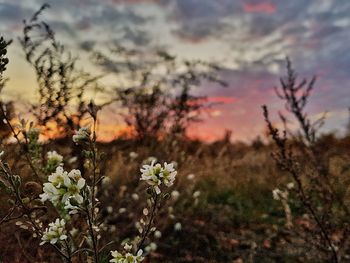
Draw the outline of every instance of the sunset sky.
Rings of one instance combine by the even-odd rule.
[[[233,140],[249,140],[264,132],[264,124],[260,108],[261,104],[269,104],[274,111],[284,107],[274,94],[273,86],[278,85],[278,77],[284,73],[284,58],[288,55],[301,76],[310,77],[315,74],[319,77],[308,109],[312,116],[317,116],[324,111],[329,112],[324,131],[344,129],[348,119],[347,109],[350,105],[350,0],[344,0],[58,0],[46,0],[52,7],[45,12],[44,17],[52,26],[60,40],[84,61],[88,61],[89,54],[86,50],[106,47],[114,41],[150,48],[165,47],[172,53],[180,57],[215,61],[221,64],[224,69],[220,76],[230,84],[225,88],[207,84],[199,91],[213,101],[221,101],[221,105],[214,108],[204,117],[205,121],[191,128],[191,134],[210,141],[222,137],[226,129],[233,130]],[[22,20],[31,16],[44,2],[37,0],[0,0],[0,33],[6,38],[15,40],[9,51],[10,64],[7,75],[10,79],[6,91],[7,98],[34,99],[33,92],[35,85],[34,75],[29,66],[25,63],[23,53],[19,46],[17,38],[21,34]],[[111,134],[114,128],[110,127]]]

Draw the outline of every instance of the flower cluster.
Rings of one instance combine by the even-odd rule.
[[[48,242],[52,244],[54,244],[58,242],[59,241],[65,240],[69,237],[66,234],[65,225],[66,223],[64,219],[61,219],[61,221],[58,217],[55,221],[49,224],[49,228],[46,228],[45,233],[44,231],[42,238],[42,242],[39,244],[42,245]]]
[[[51,201],[56,206],[61,203],[66,205],[66,208],[73,208],[69,203],[73,200],[79,204],[83,203],[82,189],[84,188],[85,184],[85,179],[82,178],[80,171],[75,169],[69,172],[65,171],[62,166],[57,167],[55,172],[50,175],[48,179],[49,183],[44,183],[44,187],[43,189],[44,193],[40,195],[42,202],[44,202],[47,200]]]
[[[135,263],[142,262],[144,258],[143,256],[142,258],[143,251],[140,249],[137,253],[137,255],[134,255],[129,252],[125,253],[127,254],[122,254],[117,251],[111,251],[111,252],[113,259],[110,260],[110,262],[115,263]]]
[[[59,154],[55,151],[51,151],[47,152],[47,157],[49,162],[55,162],[61,164],[63,161],[63,156]]]
[[[47,163],[46,167],[48,171],[54,171],[58,166],[62,166],[63,164],[63,156],[59,154],[55,151],[51,151],[47,153]]]
[[[91,133],[90,128],[88,127],[83,127],[79,129],[75,135],[73,135],[73,141],[76,143],[83,143],[89,141]]]
[[[161,194],[160,186],[162,183],[168,187],[172,186],[176,176],[177,172],[174,168],[174,164],[172,163],[169,164],[165,162],[163,167],[160,163],[155,164],[155,161],[151,161],[153,162],[149,165],[143,165],[143,166],[140,170],[142,174],[141,176],[141,180],[143,180],[153,187],[157,194]]]

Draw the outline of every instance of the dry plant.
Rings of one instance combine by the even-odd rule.
[[[116,44],[108,55],[101,52],[94,52],[93,57],[96,63],[108,72],[118,76],[121,80],[116,89],[117,97],[121,104],[127,111],[124,115],[125,122],[135,131],[135,135],[140,139],[154,138],[158,139],[164,137],[165,135],[184,136],[186,129],[190,123],[200,121],[200,114],[209,104],[205,96],[195,95],[192,93],[204,81],[214,82],[224,86],[226,84],[218,78],[217,73],[220,69],[216,65],[199,61],[182,60],[175,57],[162,50],[162,51],[139,50],[129,49]]]
[[[297,76],[292,67],[291,62],[287,58],[287,76],[280,79],[281,87],[276,89],[277,96],[285,102],[285,109],[295,118],[300,128],[295,132],[288,129],[289,118],[281,113],[279,115],[284,127],[282,132],[273,126],[267,106],[263,106],[263,113],[271,136],[278,150],[272,155],[278,166],[284,171],[288,172],[294,181],[295,188],[289,191],[295,191],[297,200],[300,202],[305,213],[304,218],[311,221],[307,227],[297,226],[293,228],[297,234],[306,240],[305,245],[311,248],[309,256],[318,261],[339,262],[349,260],[349,253],[347,249],[349,245],[349,210],[346,204],[346,192],[350,184],[345,176],[333,175],[329,167],[331,156],[321,151],[325,147],[318,140],[318,132],[324,121],[324,117],[313,122],[305,110],[311,92],[314,88],[316,79],[314,76],[309,82],[305,79],[300,82],[297,81]]]
[[[60,137],[69,136],[71,131],[75,130],[80,128],[82,119],[88,115],[88,97],[92,92],[101,91],[98,80],[101,76],[93,76],[89,73],[79,70],[76,64],[78,60],[55,38],[55,33],[46,22],[39,19],[43,11],[50,6],[45,3],[28,21],[24,20],[23,35],[20,40],[27,61],[33,68],[35,72],[38,85],[38,103],[33,104],[32,111],[38,122],[38,124],[47,129],[57,130],[56,135],[60,134]]]
[[[140,180],[145,181],[148,186],[144,204],[143,213],[138,223],[139,234],[122,244],[123,248],[116,245],[118,238],[107,236],[106,227],[102,225],[102,220],[100,212],[104,208],[98,197],[98,193],[103,190],[102,182],[105,178],[101,171],[100,165],[105,155],[98,150],[96,130],[98,107],[92,103],[88,103],[86,111],[92,121],[91,127],[81,127],[73,137],[73,142],[77,144],[83,156],[86,169],[82,172],[76,168],[68,171],[64,168],[64,157],[54,151],[45,152],[39,139],[41,131],[32,123],[28,124],[23,119],[19,125],[13,125],[5,108],[1,106],[1,111],[7,125],[19,147],[23,152],[28,174],[17,175],[11,166],[6,160],[7,153],[0,151],[0,184],[1,194],[7,195],[8,203],[8,211],[1,211],[0,225],[12,223],[30,235],[30,240],[41,240],[40,245],[50,246],[64,262],[102,262],[111,258],[109,262],[141,262],[149,252],[145,248],[151,233],[155,232],[154,220],[159,209],[169,195],[165,191],[174,184],[176,172],[173,164],[169,163],[159,164],[154,162],[142,165]],[[63,113],[66,120],[70,118],[65,111],[73,95],[73,90],[70,79],[74,63],[61,60],[63,48],[54,40],[53,33],[44,22],[40,24],[36,23],[38,15],[48,6],[44,5],[33,17],[29,24],[25,23],[23,44],[29,62],[33,63],[37,73],[41,102],[46,109],[41,108],[37,116],[40,126],[53,119],[59,123],[60,114]],[[3,85],[3,73],[8,62],[6,55],[8,43],[0,38],[0,77]],[[28,34],[34,28],[45,28],[44,38],[34,42]],[[28,253],[22,248],[22,253],[29,262],[37,261],[30,256],[34,251],[39,249],[39,244],[35,241],[31,247],[32,252]],[[34,52],[46,40],[50,40],[51,46],[34,59]],[[21,236],[17,236],[19,244],[22,247]],[[52,261],[57,259],[48,254],[48,258]],[[119,250],[110,251],[114,247]],[[42,155],[47,157],[41,160]]]

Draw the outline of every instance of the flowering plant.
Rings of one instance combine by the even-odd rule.
[[[22,180],[20,176],[14,175],[8,164],[3,159],[5,154],[1,150],[0,157],[0,171],[1,179],[14,204],[12,209],[3,221],[17,220],[16,225],[32,233],[33,237],[40,238],[40,245],[51,245],[65,262],[71,262],[78,256],[95,263],[100,262],[104,248],[115,242],[104,245],[101,242],[101,230],[103,223],[99,214],[103,206],[98,197],[98,193],[107,180],[102,174],[98,164],[102,157],[96,145],[96,118],[93,117],[94,129],[82,128],[73,136],[73,141],[81,147],[89,168],[83,174],[79,169],[66,170],[63,162],[64,158],[55,151],[48,152],[46,164],[44,168],[36,170],[40,162],[34,165],[31,158],[27,158],[29,166],[38,180],[25,184],[35,186],[36,194],[30,198],[23,198],[21,191]],[[177,173],[172,162],[161,165],[153,160],[151,164],[142,166],[140,180],[145,181],[149,186],[147,192],[147,206],[143,210],[142,218],[136,223],[139,234],[129,244],[125,244],[122,250],[112,250],[110,262],[120,262],[125,263],[142,262],[148,253],[155,250],[157,246],[153,242],[146,246],[146,240],[152,232],[156,238],[161,238],[161,232],[154,227],[155,218],[160,204],[167,196],[166,190],[163,186],[169,187],[173,185]],[[32,211],[47,210],[52,210],[58,216],[44,228],[47,216]],[[83,223],[80,227],[81,234],[77,235],[77,230],[73,224],[81,219]],[[135,193],[131,196],[135,200],[139,200],[140,196]],[[38,143],[39,135],[35,135],[35,142]],[[119,208],[119,213],[126,211]],[[19,140],[19,144],[24,143]],[[110,210],[114,208],[106,208]]]

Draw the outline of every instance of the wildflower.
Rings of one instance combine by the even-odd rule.
[[[288,194],[289,194],[287,190],[286,191],[282,191],[279,189],[275,189],[272,191],[273,197],[274,199],[281,202],[286,216],[286,226],[287,228],[291,228],[293,225],[292,219],[292,215],[290,207],[288,203]]]
[[[179,197],[180,193],[176,190],[175,190],[171,192],[171,197],[174,201],[178,201],[177,200]]]
[[[82,127],[77,131],[75,135],[73,135],[73,142],[77,143],[81,143],[89,141],[91,133],[91,132],[89,127]]]
[[[111,251],[111,252],[113,259],[110,260],[110,262],[115,263],[135,263],[142,262],[144,258],[145,257],[142,257],[143,252],[141,249],[138,251],[136,256],[130,253],[129,252],[124,255],[120,253],[117,251]]]
[[[140,232],[138,233],[142,233],[143,229],[141,224],[139,221],[135,223],[135,228]]]
[[[175,169],[176,168],[178,167],[178,163],[176,161],[172,161],[171,163]]]
[[[133,193],[131,196],[134,201],[138,201],[139,199],[139,195],[137,193]]]
[[[131,152],[130,151],[129,156],[131,159],[136,159],[138,156],[139,155],[135,152]]]
[[[63,156],[59,154],[55,151],[49,151],[48,153],[47,151],[47,155],[48,161],[50,161],[58,163],[62,163],[63,159]]]
[[[157,239],[161,238],[162,234],[159,230],[155,231],[154,234],[155,238],[159,238]]]
[[[164,163],[163,168],[160,163],[155,164],[155,161],[152,161],[151,165],[143,165],[143,166],[140,170],[142,174],[141,176],[141,180],[145,180],[149,185],[153,186],[153,187],[157,194],[161,194],[160,186],[162,183],[168,187],[172,186],[175,179],[175,177],[177,173],[174,169],[173,164]]]
[[[79,170],[73,170],[69,172],[64,171],[62,167],[57,167],[55,172],[51,174],[48,178],[49,183],[44,183],[43,191],[45,192],[40,195],[42,203],[47,200],[51,201],[54,205],[58,205],[60,202],[66,205],[66,207],[71,207],[71,203],[73,200],[80,204],[83,202],[82,190],[85,185],[85,179],[82,178]]]
[[[117,211],[121,214],[126,212],[126,208],[121,208]]]
[[[109,214],[111,214],[113,211],[113,207],[111,206],[107,206],[107,208],[106,209]]]
[[[277,189],[275,189],[272,191],[273,199],[278,201],[279,199],[280,201],[280,196],[281,190],[280,190],[276,188]]]
[[[132,249],[132,245],[131,245],[127,243],[125,243],[124,248],[126,251],[130,251]]]
[[[294,184],[295,183],[291,182],[286,185],[288,189],[293,189],[294,188]]]
[[[181,223],[179,222],[177,222],[174,226],[174,230],[177,231],[181,231],[182,227]]]
[[[155,251],[157,248],[157,244],[153,242],[151,242],[149,246],[150,246],[151,250],[151,251]]]
[[[157,245],[153,242],[152,242],[145,248],[146,252],[156,251],[155,250],[157,249]]]
[[[143,164],[151,164],[153,162],[157,162],[157,158],[153,156],[151,156],[149,157],[144,160],[143,159]]]
[[[55,221],[49,224],[49,228],[46,228],[46,229],[42,237],[42,242],[39,244],[42,245],[48,242],[49,242],[52,244],[54,244],[58,242],[59,241],[65,240],[68,238],[66,234],[65,225],[66,223],[64,219],[61,219],[61,221],[58,217]]]
[[[102,185],[106,187],[106,186],[110,185],[111,181],[111,178],[107,176],[103,177],[102,181]]]
[[[69,214],[74,214],[78,213],[79,207],[75,205],[74,206],[71,202],[71,201],[75,202],[73,201],[75,200],[70,197],[66,200],[64,208],[65,209],[69,211]]]
[[[193,194],[193,198],[197,199],[199,197],[201,193],[200,191],[195,191]]]
[[[63,166],[63,156],[62,156],[55,151],[51,151],[47,153],[47,167],[48,171],[53,171],[59,166]]]
[[[195,175],[193,174],[189,174],[187,177],[188,180],[193,180],[195,177]]]

